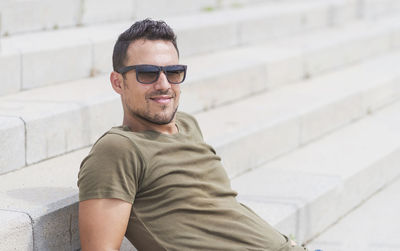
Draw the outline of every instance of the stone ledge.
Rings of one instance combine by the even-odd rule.
[[[25,130],[25,126],[23,122],[20,118],[16,117],[12,117],[0,116],[0,155],[0,174],[6,172],[14,170],[25,166]]]
[[[31,220],[29,216],[25,213],[18,212],[5,210],[0,210],[0,250],[20,250],[33,251],[33,233],[32,229]]]

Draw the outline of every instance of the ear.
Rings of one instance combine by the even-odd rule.
[[[121,74],[114,71],[110,73],[110,81],[113,88],[116,93],[121,94],[123,90],[123,76]]]

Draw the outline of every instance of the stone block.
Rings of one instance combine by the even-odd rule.
[[[380,0],[382,1],[376,0],[364,0],[363,3],[364,6],[363,11],[364,11],[363,16],[367,18],[370,18],[375,19],[389,13],[390,11],[390,4],[391,0]]]
[[[359,5],[360,5],[358,0],[348,0],[346,1],[338,2],[338,4],[332,4],[329,8],[329,21],[328,19],[329,24],[336,26],[339,25],[344,25],[350,23],[359,17]]]
[[[107,24],[100,26],[90,26],[79,29],[77,29],[77,33],[81,36],[86,38],[90,41],[92,48],[92,68],[91,75],[95,76],[102,73],[106,73],[108,75],[112,70],[112,54],[114,45],[118,37],[118,35],[130,27],[134,23],[128,21],[126,22],[122,22]]]
[[[17,117],[10,117],[0,116],[0,139],[1,137],[0,146],[0,174],[21,168],[25,165],[25,130],[23,121]]]
[[[0,209],[5,210],[20,211],[31,217],[33,223],[30,229],[31,235],[33,228],[34,246],[33,250],[39,251],[46,250],[71,250],[75,251],[79,249],[78,214],[78,190],[76,186],[76,181],[80,163],[87,154],[90,149],[85,149],[65,155],[27,167],[17,171],[5,174],[0,176]],[[20,244],[26,244],[26,241]]]
[[[196,54],[224,49],[238,44],[237,32],[237,28],[233,23],[228,23],[202,24],[202,21],[191,19],[193,20],[187,20],[197,27],[195,29],[187,24],[187,28],[182,27],[182,28],[173,22],[171,23],[171,27],[175,28],[178,38],[178,44],[180,52],[182,57],[190,56]],[[178,22],[185,21],[186,20],[182,20]],[[223,37],[225,39],[220,39]]]
[[[362,36],[355,38],[342,50],[344,55],[345,55],[346,63],[353,63],[362,60],[388,52],[391,48],[392,44],[391,43],[391,31],[387,30],[375,31],[371,30],[368,34],[366,33],[360,35]]]
[[[103,0],[84,0],[82,6],[82,10],[81,23],[84,24],[102,23],[106,22],[113,21],[129,20],[133,18],[134,4],[134,0],[117,0],[113,1]]]
[[[14,101],[9,100],[1,102],[0,113],[12,116],[17,116],[23,119],[25,123],[26,151],[26,163],[29,164],[73,150],[89,144],[89,136],[83,129],[84,127],[82,115],[79,111],[79,106],[75,104],[58,102],[40,101]]]
[[[234,135],[224,136],[224,139],[214,139],[208,142],[216,149],[217,154],[221,157],[228,174],[230,177],[234,177],[244,172],[256,167],[265,162],[293,149],[298,146],[298,135],[299,131],[298,122],[295,120],[290,120],[272,125],[254,125],[243,131]],[[242,154],[244,149],[246,149],[246,154]]]
[[[73,150],[90,144],[89,139],[89,135],[81,128],[85,128],[84,119],[77,106],[73,104],[65,105],[60,105],[49,103],[48,105],[52,106],[57,112],[53,114],[47,114],[51,111],[34,112],[35,117],[27,115],[24,116],[26,124],[26,136],[27,158],[27,163],[29,164]],[[37,107],[38,111],[41,108]]]
[[[306,173],[301,171],[301,169],[288,171],[275,168],[271,165],[267,164],[257,169],[242,175],[232,180],[232,186],[238,193],[238,200],[251,208],[266,221],[275,226],[284,233],[295,237],[297,241],[304,241],[311,231],[314,212],[310,210],[309,206],[321,196],[325,194],[338,185],[340,181],[337,177]]]
[[[339,2],[335,4],[333,1],[332,3],[325,4],[327,3],[316,4],[312,8],[308,9],[302,13],[301,22],[301,27],[302,31],[306,31],[314,29],[322,28],[326,27],[331,24],[331,20],[330,20],[334,15],[331,11],[332,9],[341,5]]]
[[[299,80],[300,80],[305,76],[303,58],[301,51],[292,50],[291,48],[279,48],[275,50],[280,52],[278,55],[274,56],[273,53],[264,54],[267,66],[267,88],[271,89]]]
[[[341,98],[331,103],[327,103],[323,105],[320,104],[312,110],[302,116],[301,121],[301,130],[300,143],[304,144],[322,135],[361,117],[365,114],[365,110],[363,108],[363,100],[361,95],[356,94]]]
[[[183,3],[182,1],[178,0],[172,0],[168,1],[158,0],[145,1],[135,0],[135,7],[134,14],[135,18],[140,19],[151,17],[158,19],[163,18],[167,16],[172,16],[181,14],[185,14],[202,10],[205,11],[212,11],[218,8],[217,1],[213,0],[204,0],[200,1],[194,0],[187,0]]]
[[[112,62],[112,58],[113,48],[115,43],[114,39],[107,39],[109,40],[98,41],[94,42],[93,47],[93,64],[92,73],[95,75],[99,73],[104,73],[109,74],[113,71]]]
[[[346,59],[346,55],[344,54],[345,48],[349,46],[347,43],[338,43],[334,44],[321,46],[318,45],[312,49],[310,48],[304,53],[304,57],[305,77],[311,77],[320,73],[336,67],[340,66],[344,64]]]
[[[27,163],[30,164],[86,146],[94,142],[103,133],[113,126],[119,125],[122,121],[122,109],[119,97],[112,89],[108,81],[107,76],[102,77],[92,78],[51,86],[44,88],[38,88],[5,97],[0,102],[0,114],[20,117],[25,121],[26,127],[26,149]]]
[[[288,13],[283,12],[279,13],[270,13],[268,15],[251,18],[244,20],[238,24],[238,29],[240,43],[245,44],[255,42],[265,41],[274,38],[286,35],[292,34],[301,30],[302,24],[303,14],[298,12]],[[253,15],[250,12],[249,15]]]
[[[74,250],[79,250],[80,246],[78,223],[78,202],[60,209],[53,212],[49,212],[34,219],[34,226],[33,224],[34,233],[35,251],[48,250],[63,250],[67,251]]]
[[[76,25],[78,22],[81,0],[61,0],[57,1],[47,0],[28,0],[26,1],[9,1],[9,3],[4,6],[1,12],[2,20],[2,35],[49,29],[57,29],[61,27],[72,26]]]
[[[0,77],[1,81],[0,88],[0,96],[5,95],[12,93],[18,92],[21,88],[21,59],[20,54],[16,51],[8,51],[3,48],[2,50],[0,44]]]
[[[123,116],[123,109],[119,95],[113,94],[113,90],[110,90],[110,95],[104,98],[100,98],[89,103],[84,107],[82,107],[82,117],[84,122],[83,125],[84,130],[88,132],[89,140],[90,143],[94,143],[97,139],[112,127],[117,126],[122,124]]]
[[[400,230],[399,226],[396,220],[399,209],[399,198],[400,182],[397,180],[376,193],[359,207],[355,209],[349,214],[344,217],[338,223],[331,227],[308,244],[308,248],[312,250],[319,248],[326,250],[346,251],[347,250],[382,250],[395,251],[400,245],[398,234]],[[354,234],[347,235],[351,232]]]
[[[234,100],[243,98],[245,96],[251,95],[265,90],[266,74],[265,66],[263,64],[255,62],[244,63],[240,66],[232,64],[231,69],[226,68],[219,71],[211,66],[210,65],[210,70],[206,70],[204,65],[198,68],[198,74],[196,74],[196,69],[193,69],[193,74],[183,86],[182,84],[182,91],[181,102],[183,110],[189,112],[196,112],[211,109],[224,103],[231,102]],[[222,92],[219,90],[225,90]]]
[[[392,48],[396,49],[400,48],[400,30],[398,31],[394,31],[392,35]]]
[[[400,99],[400,77],[386,76],[388,77],[382,77],[381,84],[375,86],[367,90],[363,94],[363,98],[365,109],[369,113],[375,112],[377,110],[396,101]]]
[[[55,48],[41,46],[41,49],[36,49],[23,51],[22,58],[22,89],[28,89],[65,81],[78,79],[90,76],[92,68],[92,48],[88,41],[73,41],[70,45],[66,45]],[[57,41],[47,41],[50,43],[57,43]]]
[[[0,250],[20,250],[33,251],[33,233],[32,229],[31,220],[27,214],[19,212],[0,210]]]

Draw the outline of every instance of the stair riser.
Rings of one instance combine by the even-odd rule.
[[[0,174],[20,168],[25,166],[25,127],[23,121],[18,118],[8,117],[4,117],[0,116],[0,153]]]

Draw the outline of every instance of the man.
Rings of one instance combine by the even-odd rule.
[[[284,236],[275,230],[248,208],[236,201],[236,193],[231,189],[229,180],[219,158],[212,147],[204,143],[198,124],[192,116],[177,112],[180,94],[180,85],[185,79],[187,66],[179,64],[179,55],[174,32],[165,22],[146,19],[135,24],[119,36],[114,48],[113,57],[113,71],[110,76],[112,87],[121,97],[124,113],[122,126],[112,128],[97,141],[88,156],[83,160],[79,174],[78,185],[80,190],[79,217],[80,238],[83,251],[118,250],[125,234],[138,250],[306,250],[296,246]]]

